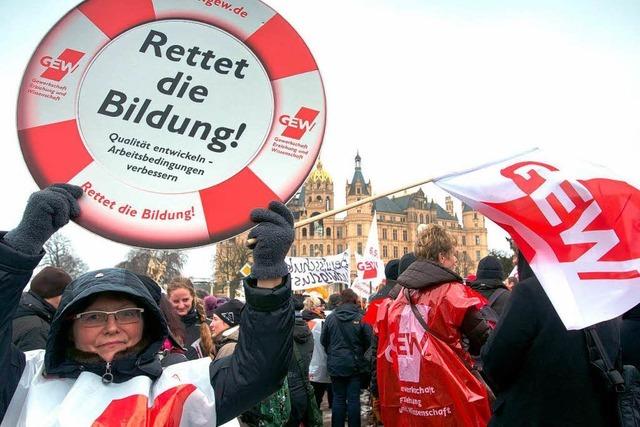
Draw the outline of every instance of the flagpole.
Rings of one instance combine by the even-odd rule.
[[[467,173],[481,168],[491,164],[500,163],[536,150],[538,148],[533,148],[514,155],[509,156],[499,160],[490,162],[477,166],[454,172],[450,172],[439,176],[416,182],[375,195],[370,196],[361,200],[353,202],[343,207],[334,209],[299,221],[294,224],[294,228],[298,228],[323,219],[329,217],[334,216],[343,212],[371,202],[381,198],[401,192],[412,188],[430,183],[434,181],[440,180],[450,176]],[[247,239],[247,245],[251,245],[255,243],[255,239]]]

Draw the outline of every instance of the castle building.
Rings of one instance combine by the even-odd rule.
[[[290,256],[324,256],[338,254],[349,248],[352,254],[358,253],[362,254],[366,243],[374,212],[376,212],[380,252],[384,263],[414,250],[418,225],[422,224],[437,223],[443,226],[456,237],[458,245],[458,273],[464,276],[475,273],[478,261],[488,254],[487,235],[484,216],[463,203],[461,222],[454,210],[453,198],[449,197],[445,198],[445,208],[426,196],[421,188],[413,193],[390,197],[384,197],[349,210],[340,218],[332,216],[296,229],[296,237],[290,252]],[[296,221],[303,220],[334,209],[334,182],[319,160],[297,195],[286,205],[292,210]],[[372,183],[365,180],[362,170],[361,159],[358,153],[355,158],[354,174],[351,180],[346,182],[345,191],[347,205],[373,195]],[[355,258],[353,254],[352,265],[355,265]]]

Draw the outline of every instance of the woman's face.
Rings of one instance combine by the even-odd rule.
[[[191,294],[188,289],[182,288],[178,288],[169,293],[169,300],[175,309],[179,316],[184,316],[189,313],[192,307],[193,303],[193,298]]]
[[[142,337],[144,324],[142,316],[138,311],[139,317],[126,312],[119,317],[127,319],[121,322],[117,320],[113,314],[108,315],[105,324],[93,321],[89,323],[81,319],[73,319],[72,331],[75,347],[79,350],[99,355],[104,361],[111,362],[116,354],[134,346],[139,343]],[[125,298],[113,295],[101,295],[82,312],[86,313],[92,311],[113,312],[129,308],[136,308],[137,304]],[[96,317],[95,313],[92,317]]]
[[[440,254],[439,257],[439,263],[443,266],[451,270],[455,270],[455,268],[457,264],[457,258],[454,250],[453,250],[446,254]]]
[[[210,329],[212,334],[213,339],[214,338],[220,335],[221,333],[230,328],[231,327],[218,316],[215,314],[213,314],[213,319],[210,325]]]

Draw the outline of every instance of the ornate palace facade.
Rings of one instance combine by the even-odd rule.
[[[463,276],[475,272],[478,261],[488,254],[485,218],[478,212],[465,205],[462,210],[462,222],[454,211],[453,200],[447,196],[444,209],[433,200],[429,200],[421,188],[412,193],[399,196],[385,197],[350,210],[340,218],[333,216],[296,229],[296,238],[290,252],[290,256],[325,256],[340,253],[350,247],[352,255],[356,252],[362,253],[365,246],[374,211],[377,213],[377,222],[380,250],[384,262],[400,257],[408,252],[413,251],[419,224],[437,223],[445,227],[456,237],[458,244],[458,270]],[[288,204],[297,221],[334,209],[334,182],[319,160],[316,166],[309,176],[297,195]],[[361,166],[361,158],[358,154],[355,158],[355,169],[351,181],[346,183],[346,205],[373,195],[372,183],[365,180]]]

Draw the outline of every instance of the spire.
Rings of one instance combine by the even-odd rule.
[[[361,170],[361,158],[359,154],[359,149],[355,158],[355,169],[357,170]]]

